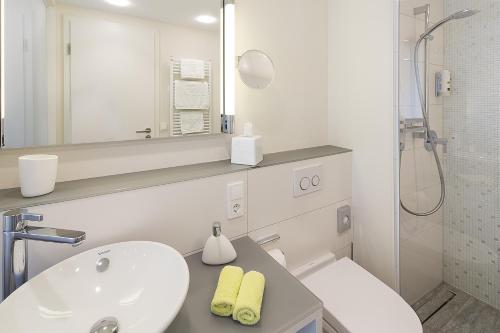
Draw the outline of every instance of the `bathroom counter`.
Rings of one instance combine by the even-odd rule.
[[[317,147],[266,154],[263,161],[255,167],[231,164],[229,160],[204,163],[154,170],[94,178],[63,182],[57,183],[54,192],[42,196],[31,198],[23,198],[19,188],[15,188],[0,190],[0,212],[9,210],[74,200],[132,190],[181,182],[239,172],[265,167],[334,155],[350,152],[352,150],[334,146],[320,146]]]
[[[287,332],[316,313],[322,314],[322,302],[317,298],[286,270],[281,266],[258,245],[248,237],[244,237],[232,242],[238,254],[238,258],[231,265],[241,266],[245,272],[255,270],[265,274],[266,284],[261,314],[261,320],[256,326],[244,326],[228,317],[219,317],[210,313],[210,305],[217,283],[220,271],[223,266],[212,266],[204,265],[201,260],[201,253],[195,254],[186,258],[190,273],[190,284],[188,294],[182,309],[165,333],[221,333],[241,332],[270,333]]]

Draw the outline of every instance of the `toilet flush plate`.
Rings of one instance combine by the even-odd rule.
[[[322,183],[322,164],[317,164],[304,167],[293,169],[293,183],[294,197],[298,197],[306,195],[320,190]]]
[[[350,229],[351,229],[352,223],[351,208],[348,204],[344,206],[340,207],[337,210],[337,231],[338,233],[342,233]]]

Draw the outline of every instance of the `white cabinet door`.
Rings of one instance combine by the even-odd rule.
[[[129,140],[145,138],[147,134],[135,132],[150,127],[154,132],[155,108],[155,51],[156,35],[155,31],[103,20],[70,17],[66,19],[65,39],[67,40],[65,77],[69,84],[65,91],[65,143],[80,143]]]

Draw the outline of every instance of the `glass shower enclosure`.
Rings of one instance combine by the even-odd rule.
[[[477,314],[477,318],[487,314],[492,326],[485,331],[500,332],[500,193],[498,181],[500,170],[500,0],[401,0],[399,23],[399,104],[400,126],[400,281],[401,294],[409,304],[413,306],[424,324],[424,331],[443,332],[463,322],[465,314]],[[415,53],[419,39],[421,45]]]

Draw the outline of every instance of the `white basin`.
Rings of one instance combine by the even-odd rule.
[[[52,267],[30,280],[0,304],[0,322],[2,332],[21,333],[47,333],[90,332],[92,327],[101,320],[110,317],[116,320],[119,326],[119,333],[157,333],[165,331],[181,308],[187,294],[189,283],[189,271],[184,258],[175,250],[167,245],[151,242],[126,242],[113,244],[93,249],[70,258]],[[109,265],[106,270],[106,262],[103,258],[109,259]]]

